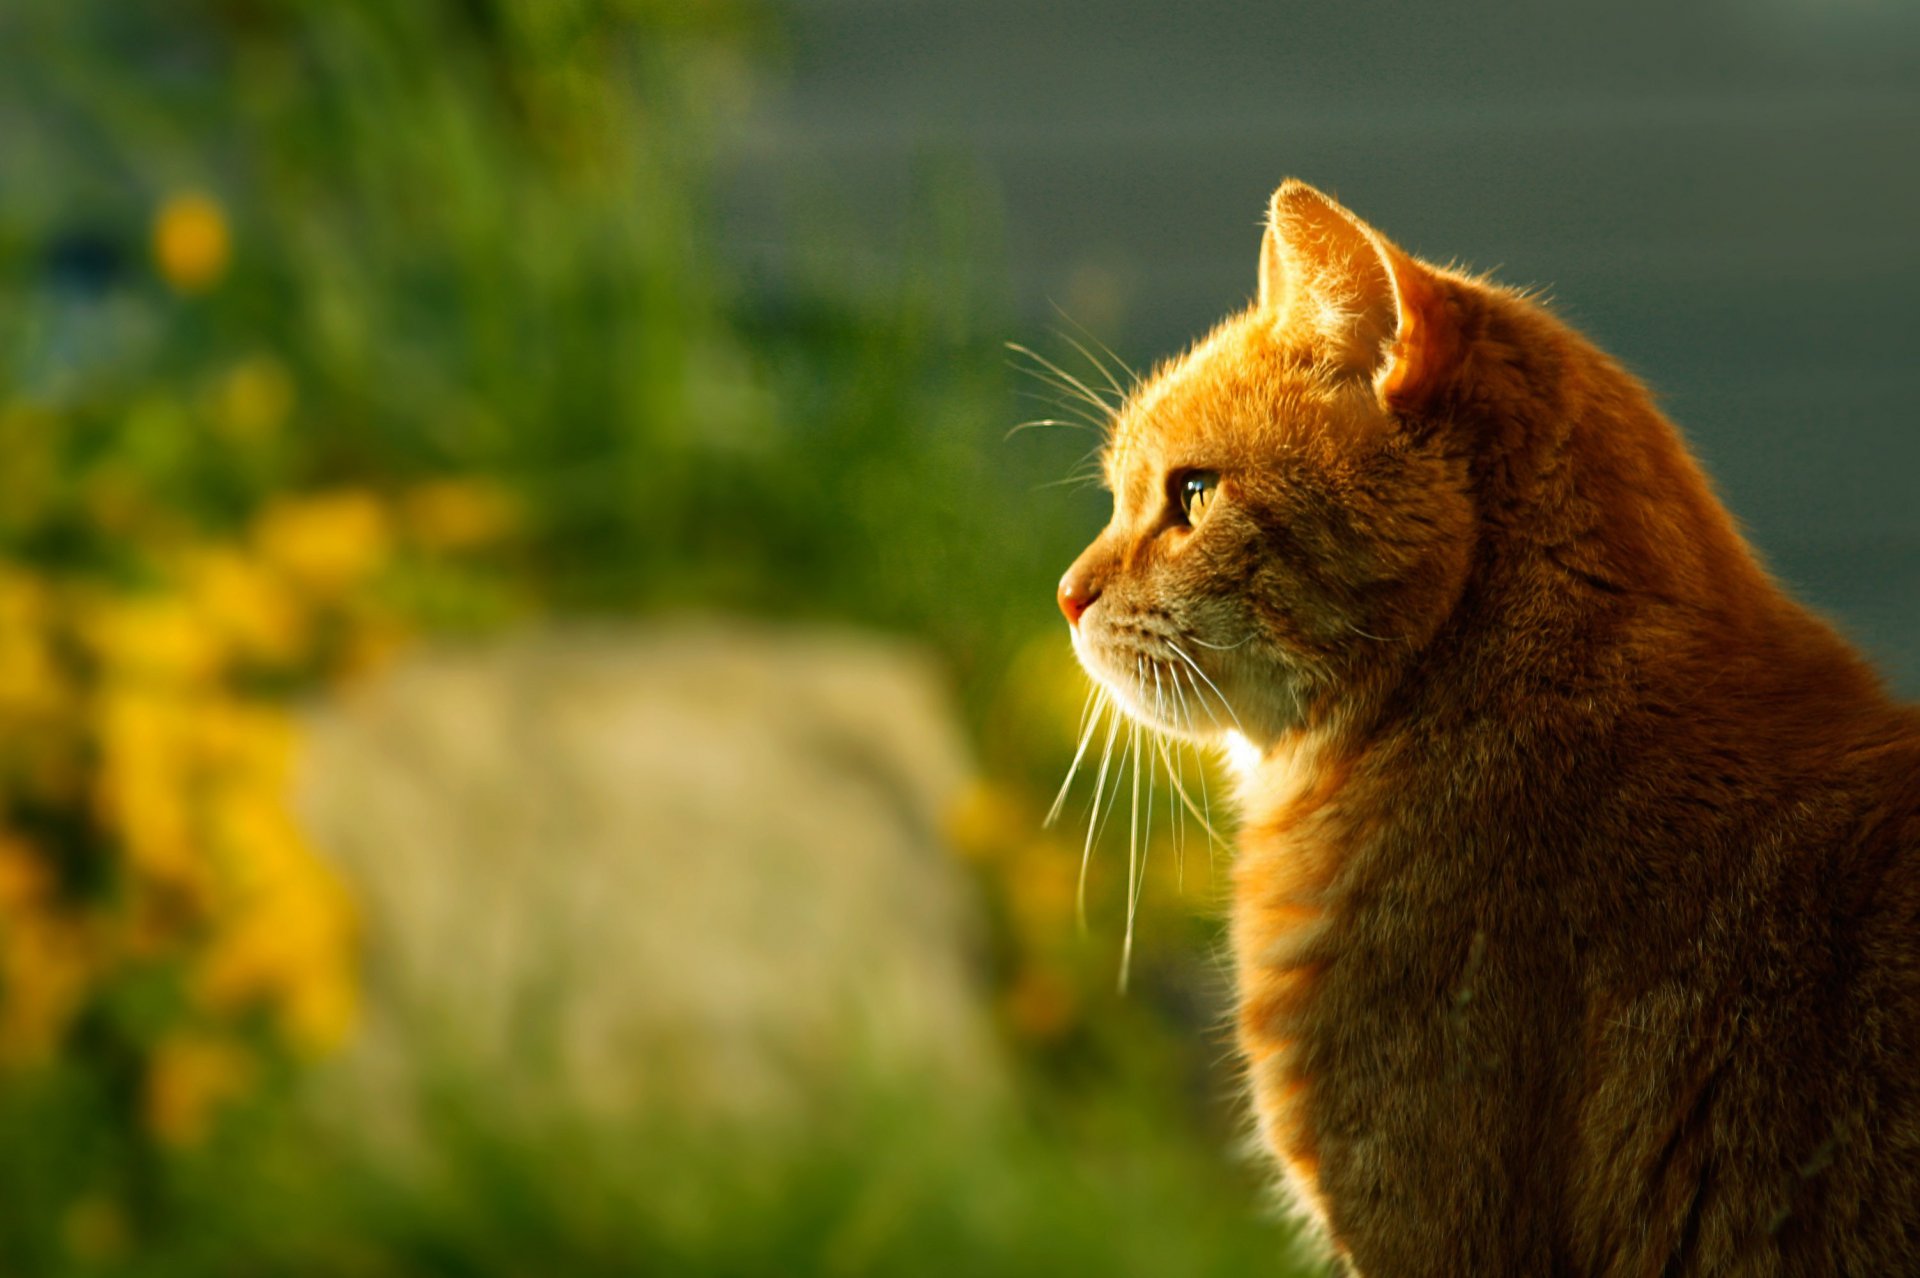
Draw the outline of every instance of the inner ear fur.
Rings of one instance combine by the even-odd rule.
[[[1282,339],[1310,337],[1353,370],[1370,378],[1384,406],[1395,412],[1413,412],[1430,400],[1452,363],[1458,346],[1438,280],[1425,268],[1323,192],[1290,178],[1273,194],[1260,254],[1258,306],[1270,315]]]

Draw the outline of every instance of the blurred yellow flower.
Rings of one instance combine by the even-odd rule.
[[[412,634],[408,628],[386,616],[363,614],[352,617],[347,633],[335,652],[331,673],[337,681],[350,681],[386,664],[402,649]]]
[[[282,501],[268,508],[255,527],[254,539],[264,559],[302,588],[328,599],[362,582],[386,560],[391,545],[387,511],[372,493],[350,490]]]
[[[186,893],[190,899],[203,900],[210,887],[209,867],[201,854],[194,824],[195,780],[191,748],[199,725],[198,708],[190,701],[143,687],[124,687],[104,693],[99,710],[99,771],[95,790],[98,815],[107,828],[117,832],[131,869],[153,884]]]
[[[28,842],[16,836],[0,831],[0,919],[19,912],[41,900],[49,885],[49,875],[45,863]]]
[[[240,443],[256,443],[274,434],[286,420],[294,404],[294,384],[283,364],[272,356],[258,355],[237,363],[221,378],[216,397],[217,421],[223,434]]]
[[[219,548],[195,555],[185,571],[194,604],[211,634],[246,660],[271,665],[289,665],[298,660],[307,647],[308,612],[286,582],[254,559],[228,548]]]
[[[6,994],[0,1001],[0,1063],[9,1064],[38,1061],[52,1051],[87,990],[92,947],[78,922],[39,910],[0,910],[0,987]]]
[[[162,1140],[173,1145],[191,1145],[205,1137],[213,1113],[220,1104],[246,1092],[253,1079],[252,1057],[231,1042],[203,1033],[182,1032],[162,1040],[148,1062],[144,1093],[145,1116],[149,1129]]]
[[[283,803],[264,802],[258,795],[232,795],[225,805],[221,846],[235,862],[234,904],[211,942],[195,977],[195,994],[202,1008],[221,1013],[237,1013],[256,1008],[269,1009],[289,1045],[305,1054],[318,1054],[339,1045],[352,1028],[356,1005],[352,982],[354,915],[345,891],[304,843]]]
[[[222,208],[213,199],[201,192],[182,192],[167,199],[160,208],[153,224],[152,243],[156,264],[163,278],[180,293],[202,293],[218,282],[228,266],[231,248],[229,231]]]
[[[64,698],[61,676],[48,645],[49,594],[39,583],[18,574],[0,572],[0,720],[12,727],[9,737],[54,715],[62,706]]]
[[[306,843],[290,804],[293,736],[285,715],[256,708],[231,707],[213,717],[226,784],[209,795],[207,838],[223,865],[230,906],[223,914],[195,976],[195,993],[204,1009],[232,1013],[261,1006],[270,1009],[290,1047],[314,1055],[340,1045],[352,1028],[356,1007],[353,965],[357,924],[350,899],[340,883]]]
[[[473,549],[500,541],[516,530],[520,521],[520,508],[510,492],[496,483],[469,479],[449,479],[420,484],[405,495],[403,509],[408,532],[419,545],[430,550],[456,551]]]
[[[317,1054],[339,1046],[353,1030],[358,1010],[357,919],[349,893],[307,843],[293,811],[295,729],[282,695],[291,680],[308,686],[389,648],[405,633],[379,593],[362,589],[388,562],[398,532],[448,545],[478,544],[512,525],[511,503],[482,483],[424,487],[400,514],[370,492],[346,491],[283,500],[265,509],[241,543],[199,544],[183,523],[150,540],[145,558],[157,581],[137,594],[0,563],[0,810],[56,808],[62,840],[76,839],[112,873],[105,892],[68,897],[49,852],[13,828],[0,828],[0,1067],[44,1060],[62,1050],[74,1019],[136,971],[179,972],[188,1020],[145,1052],[142,1103],[149,1132],[172,1143],[197,1140],[220,1105],[251,1087],[271,1053]],[[276,365],[237,368],[224,383],[223,410],[237,431],[274,429],[291,393]],[[136,510],[145,494],[97,475],[90,496],[127,494],[114,508]],[[105,1240],[111,1229],[80,1214],[72,1238]],[[233,1032],[239,1024],[267,1029],[265,1038]],[[156,526],[140,512],[143,536]]]
[[[177,595],[147,593],[129,597],[96,597],[80,605],[75,616],[102,673],[110,683],[203,686],[222,670],[224,663],[219,639],[187,599]]]

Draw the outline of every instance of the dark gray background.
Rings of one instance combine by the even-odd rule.
[[[932,156],[964,160],[1003,236],[1015,339],[1043,340],[1057,303],[1139,363],[1176,349],[1250,294],[1259,221],[1271,189],[1289,173],[1327,189],[1411,251],[1547,289],[1557,308],[1652,385],[1777,573],[1872,651],[1908,695],[1920,694],[1920,383],[1920,2],[1768,0],[1736,5],[1283,4],[817,0],[789,7],[783,78],[759,98],[728,161],[724,224],[730,249],[749,264],[784,251],[776,227],[809,200],[828,207],[855,284],[865,254],[878,275],[898,244],[913,174]]]

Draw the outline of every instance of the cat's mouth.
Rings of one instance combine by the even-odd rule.
[[[1094,628],[1083,624],[1072,629],[1073,647],[1085,671],[1110,694],[1124,712],[1143,725],[1165,734],[1199,742],[1211,742],[1239,728],[1238,716],[1213,678],[1203,669],[1190,650],[1173,637],[1137,627],[1120,628],[1122,633],[1088,633]]]

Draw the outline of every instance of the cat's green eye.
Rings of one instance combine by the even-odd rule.
[[[1216,473],[1205,471],[1191,471],[1178,478],[1176,494],[1179,505],[1189,525],[1198,521],[1211,501],[1218,487],[1219,477]]]

